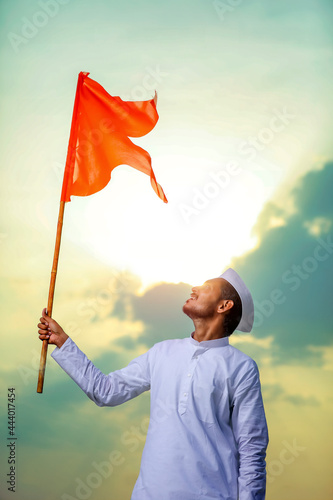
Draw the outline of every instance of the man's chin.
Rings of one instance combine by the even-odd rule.
[[[185,302],[185,304],[184,304],[182,309],[185,314],[191,318],[192,318],[191,309],[191,308],[188,303],[189,302]]]

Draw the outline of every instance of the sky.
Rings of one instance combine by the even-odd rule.
[[[130,100],[151,99],[157,90],[159,120],[152,132],[134,142],[149,151],[157,180],[162,186],[170,203],[164,204],[153,191],[148,177],[128,166],[117,166],[106,189],[89,197],[74,197],[66,206],[53,315],[84,352],[105,373],[118,369],[162,339],[188,337],[194,325],[181,311],[192,287],[234,266],[251,289],[256,309],[252,334],[233,333],[229,342],[255,359],[259,368],[270,439],[267,455],[267,500],[331,500],[333,492],[331,470],[333,342],[331,305],[333,244],[332,211],[333,166],[332,125],[332,3],[324,0],[236,1],[173,0],[168,2],[141,0],[134,2],[58,0],[22,1],[0,3],[1,113],[1,219],[0,223],[1,291],[0,438],[0,499],[14,498],[6,483],[8,470],[8,387],[16,393],[16,497],[22,500],[129,499],[136,480],[149,419],[149,392],[117,408],[100,408],[94,405],[49,356],[43,394],[36,394],[40,349],[36,326],[47,299],[61,187],[78,72],[86,71],[111,94]]]

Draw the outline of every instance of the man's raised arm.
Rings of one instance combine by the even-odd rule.
[[[150,354],[151,350],[130,362],[128,366],[105,375],[97,368],[93,364],[64,331],[59,324],[46,314],[46,309],[44,309],[38,325],[39,338],[43,340],[47,339],[50,344],[57,345],[51,356],[88,396],[93,401],[99,406],[115,406],[123,403],[150,389]]]

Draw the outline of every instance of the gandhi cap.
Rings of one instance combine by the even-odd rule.
[[[230,283],[235,289],[238,293],[242,303],[242,314],[241,319],[236,329],[243,332],[250,332],[252,328],[254,319],[254,306],[252,297],[250,292],[244,282],[238,274],[238,273],[231,268],[229,268],[221,275],[218,277],[224,279]]]

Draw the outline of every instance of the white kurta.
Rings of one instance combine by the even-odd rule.
[[[57,362],[91,399],[99,406],[116,406],[150,389],[151,393],[151,410],[149,427],[141,463],[140,473],[132,494],[131,500],[263,500],[265,496],[265,458],[268,436],[257,365],[251,358],[229,344],[228,338],[199,342],[191,338],[168,340],[156,344],[144,354],[135,359],[126,367],[106,375],[94,366],[69,337],[61,348],[54,349],[52,356]]]

